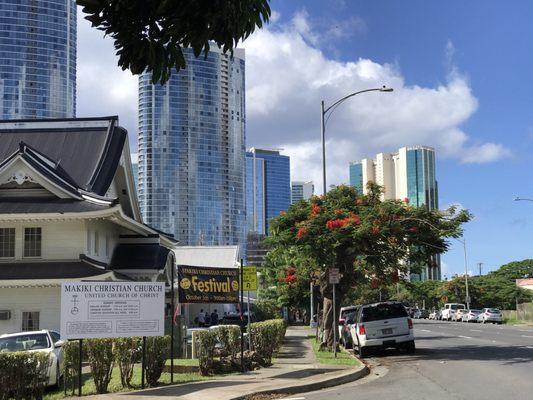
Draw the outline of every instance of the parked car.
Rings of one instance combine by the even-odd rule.
[[[479,315],[481,312],[481,310],[471,309],[469,310],[468,310],[462,314],[462,321],[465,322],[477,322],[477,319]]]
[[[339,312],[338,329],[338,335],[339,341],[340,341],[342,337],[342,333],[344,329],[345,322],[349,314],[352,314],[357,311],[358,307],[359,306],[351,305],[353,306],[349,306],[341,307],[341,308]]]
[[[40,331],[34,331],[6,334],[0,335],[0,352],[13,352],[22,351],[37,352],[37,351],[49,354],[50,364],[48,370],[48,379],[47,386],[58,386],[61,378],[61,366],[63,358],[62,346],[64,342],[60,338],[60,333],[48,330],[42,330]]]
[[[359,356],[363,358],[368,356],[372,349],[381,348],[387,348],[391,347],[404,349],[411,353],[415,351],[415,340],[412,321],[403,305],[398,302],[378,302],[380,303],[369,304],[361,306],[356,317],[356,323],[351,326],[352,339],[355,347],[357,347]]]
[[[441,311],[441,320],[451,321],[454,317],[457,310],[466,308],[464,304],[454,303],[446,303],[444,307]]]
[[[340,327],[339,342],[340,344],[347,349],[353,349],[353,342],[351,332],[351,327],[355,322],[356,315],[358,310],[360,306],[355,306],[355,309],[352,309],[349,313],[345,314],[343,318],[339,320],[339,329]]]
[[[462,317],[469,311],[465,309],[459,309],[453,314],[452,321],[457,322],[462,322]]]
[[[414,319],[428,319],[429,317],[429,311],[424,309],[416,309],[413,316]]]
[[[484,308],[478,316],[478,322],[484,323],[489,322],[500,324],[501,324],[503,320],[501,311],[499,309],[495,308]]]
[[[428,319],[432,320],[436,320],[437,318],[437,311],[431,311],[433,312],[429,313]]]

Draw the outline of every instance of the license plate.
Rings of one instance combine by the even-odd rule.
[[[384,329],[382,330],[382,334],[387,335],[392,334],[392,328],[388,328],[390,329]]]

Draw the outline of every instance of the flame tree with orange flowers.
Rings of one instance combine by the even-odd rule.
[[[433,256],[446,250],[449,245],[447,238],[456,238],[462,235],[461,225],[471,219],[471,213],[452,207],[445,211],[429,210],[425,207],[414,207],[406,200],[381,200],[382,187],[370,183],[366,194],[359,193],[355,188],[347,186],[335,186],[324,196],[314,196],[310,200],[298,202],[270,222],[271,228],[267,242],[271,249],[267,257],[266,269],[278,269],[285,278],[276,282],[289,290],[297,285],[297,276],[303,275],[319,277],[321,298],[323,302],[322,313],[323,346],[331,349],[333,341],[333,324],[338,320],[332,316],[332,289],[327,280],[329,268],[339,268],[342,277],[337,287],[337,311],[344,296],[353,288],[363,285],[368,285],[374,288],[396,282],[410,272],[416,272],[417,266],[428,265]]]

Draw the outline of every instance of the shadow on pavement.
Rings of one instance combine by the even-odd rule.
[[[278,375],[272,376],[272,378],[285,379],[299,379],[304,378],[315,375],[339,371],[343,369],[337,368],[310,368],[308,369],[304,369],[286,373]]]
[[[214,388],[218,388],[237,385],[250,383],[250,381],[240,380],[241,381],[234,380],[236,381],[210,381],[184,385],[170,386],[163,387],[134,392],[127,392],[123,395],[132,396],[171,396],[173,397],[186,395],[206,389]]]

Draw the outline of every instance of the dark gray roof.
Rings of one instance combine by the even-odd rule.
[[[81,200],[69,199],[61,199],[53,197],[34,198],[29,197],[27,198],[3,198],[0,202],[0,214],[18,214],[49,213],[62,213],[83,212],[104,210],[109,208],[109,206],[96,204]]]
[[[149,244],[120,244],[116,247],[110,264],[112,270],[139,269],[150,269],[161,270],[165,268],[165,267],[170,250],[158,244],[151,243]]]
[[[64,279],[85,278],[105,274],[108,270],[91,265],[87,260],[78,260],[76,261],[33,262],[13,263],[0,263],[0,280],[13,280],[36,279]]]
[[[74,181],[77,187],[99,195],[104,195],[109,187],[117,169],[127,135],[126,130],[118,126],[116,117],[106,117],[97,119],[44,120],[24,121],[0,121],[0,162],[7,159],[20,149],[21,142],[29,146],[57,164],[56,170]]]

